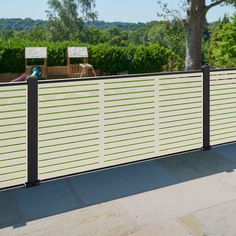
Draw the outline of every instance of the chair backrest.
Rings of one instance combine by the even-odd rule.
[[[25,59],[47,59],[47,48],[45,47],[26,47],[25,50]]]
[[[32,65],[28,65],[28,59],[43,59],[44,61],[42,65],[35,65],[33,66],[38,66],[42,67],[42,72],[44,76],[47,76],[47,48],[45,47],[26,47],[25,50],[25,70],[27,75],[29,75],[31,73]]]
[[[83,58],[85,64],[86,62],[87,64],[88,56],[88,52],[87,47],[69,47],[67,48],[68,64],[70,64],[70,59],[73,58]]]

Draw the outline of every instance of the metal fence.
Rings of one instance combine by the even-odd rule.
[[[209,71],[207,66],[202,71],[173,73],[166,73],[80,79],[75,79],[39,81],[35,78],[29,78],[27,83],[13,84],[8,83],[0,84],[0,188],[23,184],[30,186],[38,184],[40,180],[45,180],[130,163],[198,149],[209,149],[210,145],[214,145],[234,141],[236,114],[234,116],[236,96],[236,70]]]

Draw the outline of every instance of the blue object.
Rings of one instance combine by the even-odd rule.
[[[35,76],[39,78],[41,75],[41,69],[39,67],[35,67],[32,69],[32,73],[31,76]]]

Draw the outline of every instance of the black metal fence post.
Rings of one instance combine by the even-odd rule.
[[[211,149],[210,142],[210,67],[208,66],[204,66],[203,68],[202,66],[203,78],[203,145],[202,150],[207,150]]]
[[[28,108],[27,106],[28,114],[28,132],[27,153],[28,157],[27,174],[27,178],[26,187],[30,187],[34,186],[39,185],[40,182],[38,178],[38,78],[35,76],[30,76],[27,78],[28,86]]]

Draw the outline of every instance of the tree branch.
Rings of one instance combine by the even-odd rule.
[[[219,0],[217,1],[216,1],[207,6],[206,7],[206,12],[210,9],[226,1],[224,0]]]

